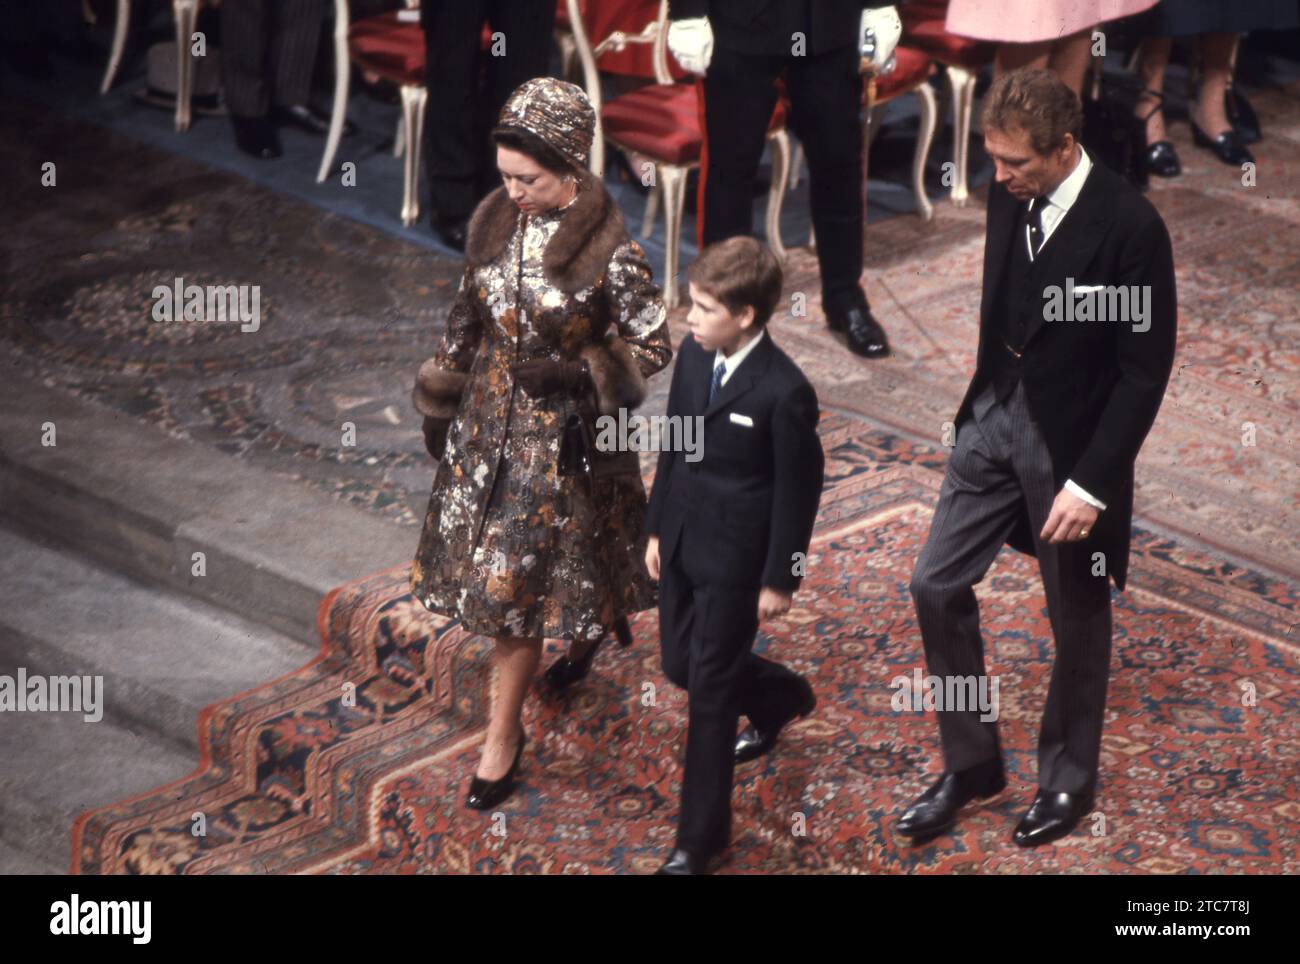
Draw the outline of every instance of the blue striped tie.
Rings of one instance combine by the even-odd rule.
[[[709,402],[711,404],[722,384],[723,377],[725,370],[725,362],[719,362],[715,367],[713,371],[709,392]]]

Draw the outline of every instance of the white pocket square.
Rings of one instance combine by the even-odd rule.
[[[746,415],[739,413],[733,412],[728,414],[730,422],[747,427],[753,427],[753,419]]]
[[[1099,284],[1097,285],[1077,285],[1073,287],[1073,293],[1078,294],[1088,293],[1103,290],[1104,286]]]

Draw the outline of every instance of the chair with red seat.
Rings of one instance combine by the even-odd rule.
[[[972,124],[973,98],[976,78],[980,69],[992,60],[994,49],[992,44],[949,33],[945,28],[948,0],[912,0],[900,7],[900,17],[903,23],[902,43],[925,54],[945,69],[952,96],[954,136],[953,156],[955,171],[950,197],[956,206],[964,206],[968,198],[967,186],[969,143]]]
[[[425,35],[419,20],[418,0],[407,0],[405,9],[386,12],[351,23],[347,0],[335,0],[335,89],[330,124],[317,180],[323,183],[332,171],[343,129],[352,63],[365,73],[394,83],[400,91],[402,110],[394,145],[394,155],[404,157],[404,195],[401,216],[404,225],[409,226],[419,218],[419,179],[423,124],[427,105]],[[480,41],[486,51],[494,40],[490,28],[485,24]]]
[[[599,3],[566,0],[586,90],[598,116],[597,145],[604,140],[624,151],[644,156],[655,165],[655,181],[647,203],[644,236],[652,223],[661,191],[666,221],[663,291],[667,305],[676,306],[679,295],[677,280],[686,178],[691,169],[699,166],[704,139],[701,126],[698,83],[674,83],[674,68],[667,57],[668,0],[603,0]],[[780,212],[790,170],[790,141],[785,129],[786,107],[780,98],[767,130],[774,166],[766,219],[767,242],[779,259],[786,256],[780,237]],[[648,45],[653,82],[603,103],[599,74],[610,56],[630,57],[634,45]],[[603,174],[603,154],[592,148],[592,171]],[[636,73],[634,66],[618,72]],[[676,75],[686,76],[678,66]]]
[[[925,168],[936,125],[936,103],[929,79],[934,70],[933,63],[928,56],[910,47],[898,46],[895,52],[895,65],[888,74],[878,74],[869,69],[864,70],[863,192],[865,205],[868,179],[868,164],[871,145],[880,127],[880,116],[886,103],[907,93],[916,93],[920,103],[920,125],[913,159],[912,182],[917,205],[923,220],[928,221],[933,218],[933,207],[927,196],[924,181]]]

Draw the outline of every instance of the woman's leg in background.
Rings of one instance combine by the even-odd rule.
[[[1092,57],[1092,31],[1085,30],[1056,41],[1052,48],[1048,66],[1058,77],[1078,95],[1082,96],[1084,83]]]
[[[496,688],[486,738],[476,776],[488,780],[496,780],[504,776],[510,767],[523,734],[521,713],[524,700],[540,659],[542,640],[538,638],[499,637],[495,641]]]
[[[1043,41],[1031,43],[1002,43],[998,45],[994,60],[994,79],[1008,72],[1024,67],[1043,68],[1047,67],[1053,41]]]
[[[1212,138],[1232,127],[1226,115],[1225,97],[1233,51],[1237,40],[1237,35],[1230,33],[1203,34],[1200,39],[1201,63],[1201,76],[1194,116],[1197,123],[1206,134]]]
[[[1150,37],[1142,42],[1138,70],[1145,92],[1140,96],[1135,106],[1135,116],[1146,118],[1146,138],[1148,146],[1167,139],[1167,133],[1164,114],[1159,96],[1163,91],[1165,76],[1173,45],[1173,39],[1169,37]]]

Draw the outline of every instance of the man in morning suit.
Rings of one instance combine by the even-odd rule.
[[[809,168],[811,214],[816,236],[825,317],[832,330],[845,332],[851,350],[868,358],[889,354],[887,335],[873,316],[860,282],[863,266],[862,133],[860,119],[863,95],[862,56],[885,68],[902,29],[894,7],[861,0],[670,0],[669,48],[683,68],[702,75],[705,140],[700,185],[700,245],[751,232],[753,186],[777,96],[775,81],[783,73],[791,107],[790,124],[802,143]]]
[[[977,369],[955,419],[956,438],[929,535],[910,583],[930,673],[941,678],[983,678],[985,671],[975,586],[1005,542],[1038,558],[1055,644],[1054,665],[1038,738],[1038,791],[1012,836],[1021,847],[1042,844],[1067,835],[1093,806],[1099,762],[1112,633],[1109,579],[1124,589],[1130,538],[1135,460],[1160,406],[1173,363],[1176,335],[1176,290],[1170,237],[1155,207],[1122,178],[1088,156],[1078,143],[1082,113],[1077,95],[1046,70],[1015,70],[996,81],[985,98],[982,127],[997,174],[989,192]],[[913,839],[927,839],[951,827],[964,803],[999,793],[1005,786],[996,721],[982,721],[978,708],[945,707],[938,712],[944,773],[903,815],[896,828]]]
[[[774,344],[765,326],[781,295],[782,271],[773,253],[756,239],[736,236],[706,248],[687,271],[692,304],[688,319],[693,334],[680,346],[666,407],[669,418],[702,418],[701,448],[694,462],[682,451],[662,451],[647,508],[647,569],[660,583],[661,656],[665,676],[688,691],[689,719],[676,848],[657,873],[681,875],[707,873],[709,861],[729,844],[733,766],[768,753],[785,724],[812,711],[816,702],[810,685],[792,670],[750,652],[760,620],[785,614],[800,581],[822,489],[824,457],[816,429],[819,413],[815,391],[794,362]],[[737,737],[738,719],[743,714],[750,723]]]

